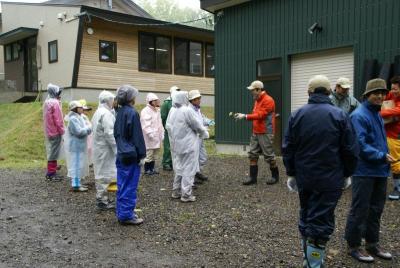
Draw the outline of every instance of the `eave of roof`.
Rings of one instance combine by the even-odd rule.
[[[87,12],[89,16],[91,15],[95,17],[102,18],[106,20],[118,23],[118,22],[128,24],[137,24],[142,27],[162,27],[163,29],[174,30],[178,32],[193,33],[203,35],[210,37],[214,37],[214,31],[180,24],[172,24],[169,22],[153,19],[136,16],[107,10],[92,7],[88,6],[82,6],[81,12]],[[147,25],[141,25],[143,24],[149,24]]]

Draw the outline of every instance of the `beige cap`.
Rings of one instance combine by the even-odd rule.
[[[318,88],[325,88],[326,90],[330,90],[330,83],[329,78],[323,75],[314,75],[308,82],[308,92],[310,93],[314,93],[315,89]]]
[[[339,77],[336,83],[336,84],[345,89],[349,89],[351,86],[351,84],[350,79],[343,77]]]
[[[369,93],[374,91],[381,90],[389,91],[387,88],[386,81],[382,79],[378,78],[370,80],[367,83],[365,92],[362,94],[365,95]]]
[[[259,89],[263,89],[264,87],[263,83],[261,81],[257,80],[254,81],[246,88],[250,90]]]
[[[191,100],[193,100],[197,98],[201,97],[201,95],[199,91],[200,90],[192,90],[190,91],[189,91],[188,95],[188,99]]]

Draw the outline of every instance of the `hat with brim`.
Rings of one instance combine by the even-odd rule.
[[[387,88],[386,81],[382,79],[378,78],[370,80],[367,83],[365,92],[363,94],[364,96],[372,92],[377,91],[384,91],[388,92],[389,91]]]
[[[201,95],[199,91],[200,90],[191,90],[190,92],[189,90],[188,97],[190,101],[201,97]]]
[[[83,105],[79,102],[81,101],[79,101],[73,100],[75,101],[71,101],[69,104],[69,110],[71,110],[71,111],[77,108],[83,108]]]
[[[337,86],[338,84],[341,88],[345,89],[349,89],[351,87],[351,83],[349,79],[344,77],[340,77],[340,79],[339,77],[336,83]]]
[[[263,89],[264,87],[263,83],[261,81],[257,80],[253,81],[247,88],[248,90]]]

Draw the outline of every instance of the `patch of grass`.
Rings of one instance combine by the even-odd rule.
[[[6,159],[0,162],[0,168],[19,168],[23,169],[30,168],[43,168],[46,164],[45,142],[44,138],[42,116],[42,102],[35,102],[31,103],[22,103],[0,104],[0,156]],[[206,141],[206,146],[207,152],[211,155],[216,155],[216,148],[214,138],[215,128],[214,126],[209,129],[211,139]],[[202,111],[207,117],[214,118],[214,109],[211,107],[202,107]],[[97,108],[97,103],[88,103],[89,106],[93,108],[88,114],[90,119]],[[62,103],[63,111],[64,115],[68,113],[68,103]],[[145,105],[134,105],[139,113]]]

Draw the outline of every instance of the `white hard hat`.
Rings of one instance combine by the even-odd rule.
[[[190,92],[189,90],[188,96],[189,100],[193,100],[197,98],[201,97],[200,91],[198,90],[191,90]]]
[[[83,106],[79,101],[75,100],[74,100],[70,102],[69,105],[69,110],[74,110],[76,108],[83,108]]]
[[[156,94],[152,93],[148,93],[146,97],[146,102],[149,103],[152,101],[157,100],[159,100],[158,96]]]
[[[324,75],[314,75],[308,82],[308,92],[310,93],[314,93],[315,89],[318,88],[324,88],[329,91],[330,89],[330,82],[328,78]]]

